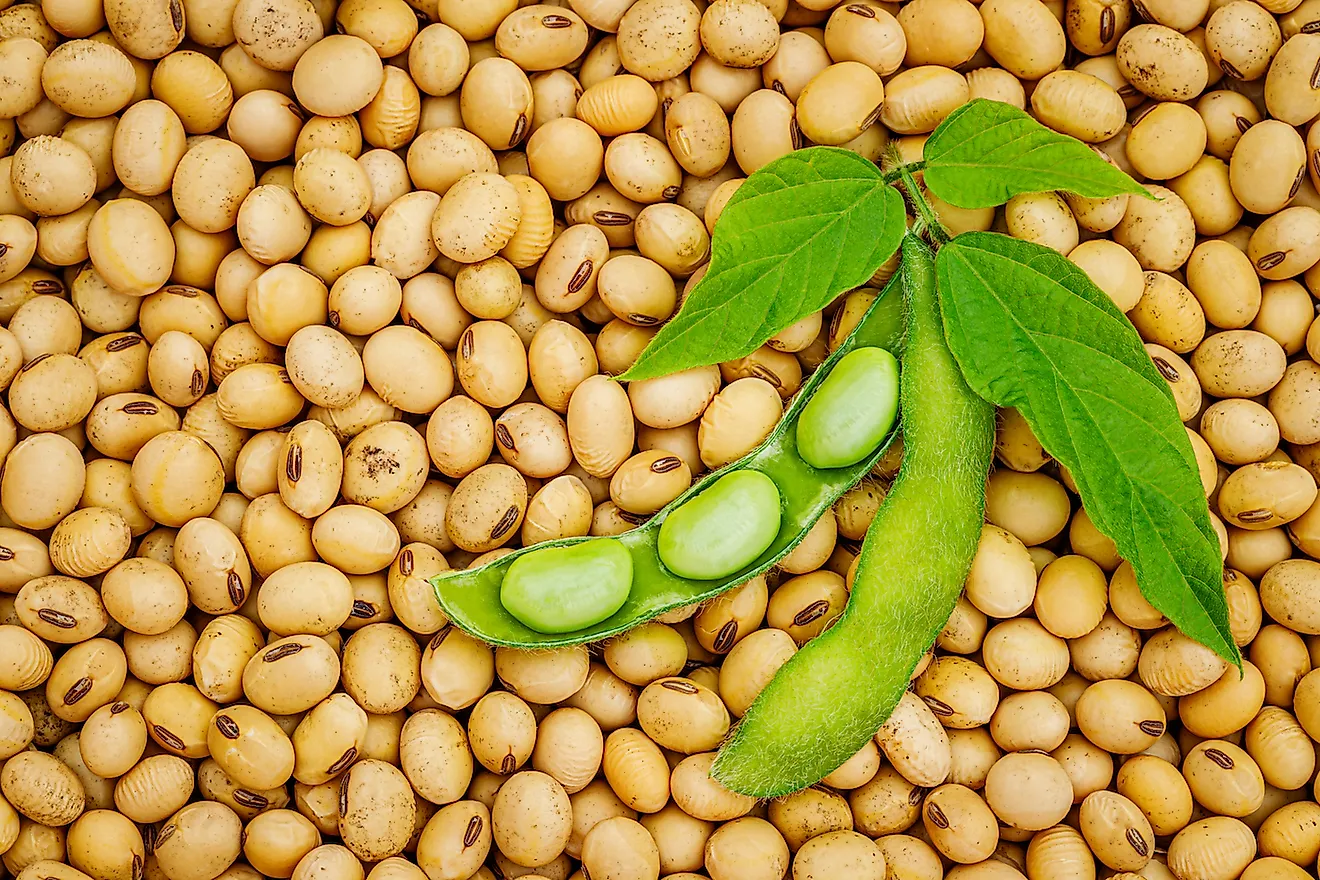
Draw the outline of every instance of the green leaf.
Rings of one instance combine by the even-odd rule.
[[[1167,385],[1157,373],[1132,325],[1077,266],[1050,249],[992,233],[967,233],[942,248],[936,259],[942,311],[948,343],[971,387],[996,405],[1017,407],[1047,451],[1070,470],[1090,518],[1133,566],[1143,595],[1184,633],[1237,665],[1241,660],[1229,628],[1220,551],[1188,438]]]
[[[1149,193],[1126,174],[1111,165],[1083,143],[1045,127],[1023,111],[1003,102],[975,99],[957,109],[938,126],[924,146],[925,184],[940,198],[956,206],[968,209],[1000,206],[1016,194],[1061,190],[1092,198],[1134,193],[1150,197]]]
[[[885,184],[877,166],[854,153],[836,148],[814,147],[787,154],[753,173],[726,206],[715,229],[710,266],[704,278],[690,291],[678,313],[654,337],[632,367],[619,378],[625,381],[645,379],[746,356],[788,325],[824,307],[841,292],[864,284],[897,249],[905,228],[905,208],[899,192]]]

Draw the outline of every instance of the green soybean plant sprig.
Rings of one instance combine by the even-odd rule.
[[[621,380],[637,380],[745,356],[780,330],[868,279],[900,249],[899,279],[906,309],[900,413],[906,448],[899,476],[866,534],[848,607],[840,620],[781,667],[722,747],[712,773],[730,789],[759,797],[777,796],[818,781],[856,752],[885,722],[953,609],[976,549],[994,433],[992,405],[1017,407],[1046,450],[1070,473],[1089,516],[1132,566],[1144,597],[1182,631],[1240,668],[1241,658],[1229,629],[1221,557],[1192,450],[1169,390],[1125,316],[1078,267],[1051,249],[993,233],[947,234],[914,177],[921,170],[925,188],[948,204],[969,209],[1002,205],[1016,194],[1059,190],[1091,198],[1150,198],[1148,191],[1078,141],[1048,130],[1022,111],[1003,103],[975,99],[952,113],[927,139],[922,162],[885,172],[843,149],[813,147],[784,156],[751,175],[730,200],[716,225],[709,271]],[[904,234],[904,198],[918,219]]]

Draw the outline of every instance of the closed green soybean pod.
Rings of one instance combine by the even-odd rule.
[[[892,282],[870,307],[854,330],[806,381],[774,431],[761,446],[743,458],[703,478],[640,527],[612,538],[578,537],[546,542],[510,553],[475,569],[445,571],[432,579],[441,606],[454,625],[491,644],[522,648],[553,647],[596,641],[613,636],[671,609],[709,599],[766,571],[794,549],[815,523],[849,487],[865,476],[888,448],[893,419],[870,435],[871,448],[852,464],[824,469],[811,466],[798,451],[797,428],[805,406],[842,361],[852,352],[868,349],[898,350],[903,338],[904,309],[900,287]],[[626,550],[631,559],[631,584],[621,590],[625,569],[616,551],[598,549],[606,540]],[[603,585],[597,571],[609,571],[609,585]],[[712,521],[723,531],[706,535]],[[834,407],[821,408],[827,417]]]
[[[867,743],[897,704],[918,661],[939,633],[959,597],[981,534],[985,486],[994,442],[994,409],[969,389],[944,341],[937,299],[932,251],[911,235],[904,240],[901,279],[909,311],[900,392],[905,450],[900,472],[865,537],[849,603],[837,624],[794,654],[754,702],[715,761],[712,775],[731,790],[758,797],[775,797],[811,785],[839,767]]]

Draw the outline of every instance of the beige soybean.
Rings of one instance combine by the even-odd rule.
[[[846,601],[847,591],[843,578],[831,571],[817,570],[782,582],[771,597],[767,609],[767,623],[771,626],[783,630],[800,646],[825,630],[842,614]],[[822,521],[831,521],[832,517],[822,517]]]
[[[374,623],[357,630],[344,646],[342,660],[342,681],[345,691],[372,714],[389,714],[406,706],[417,693],[421,685],[419,669],[421,650],[407,631],[392,623]]]
[[[83,812],[85,801],[84,789],[74,772],[52,755],[35,751],[27,751],[8,759],[0,773],[0,788],[9,804],[26,817],[42,824],[52,826],[67,826]]]
[[[610,482],[610,495],[615,504],[628,513],[645,515],[657,512],[689,487],[692,479],[690,470],[686,462],[666,450],[656,449],[638,453],[622,463],[612,476]]]
[[[1240,874],[1256,853],[1256,844],[1250,828],[1237,819],[1225,816],[1213,816],[1192,823],[1177,834],[1169,844],[1167,858],[1170,869],[1188,880],[1215,880]]]
[[[476,702],[489,688],[495,676],[495,659],[490,647],[445,624],[432,638],[423,653],[421,667],[422,683],[428,695],[442,706],[454,709],[466,708]]]
[[[1246,465],[1233,472],[1224,483],[1219,496],[1219,510],[1226,520],[1241,528],[1254,529],[1270,528],[1293,520],[1310,507],[1316,496],[1315,479],[1302,467],[1283,461],[1264,461]]]
[[[200,399],[209,383],[209,360],[205,350],[197,340],[183,332],[171,330],[163,334],[152,347],[148,362],[148,374],[153,390],[157,396],[173,406],[186,407]]]
[[[536,478],[549,478],[557,475],[567,468],[572,459],[567,430],[563,419],[547,407],[534,403],[524,403],[511,406],[495,421],[495,436],[496,446],[504,460],[525,475]]]
[[[1219,678],[1226,667],[1225,662],[1207,649],[1171,628],[1166,628],[1148,639],[1142,648],[1138,669],[1142,682],[1156,694],[1164,696],[1180,696],[1200,690]]]
[[[344,407],[354,401],[363,388],[364,375],[361,356],[344,335],[332,328],[319,325],[309,325],[298,330],[290,339],[285,352],[285,365],[295,389],[312,404],[332,408]]]
[[[710,776],[710,768],[716,756],[712,751],[689,756],[678,763],[671,772],[670,781],[673,802],[687,815],[709,822],[729,821],[747,814],[755,806],[755,799],[731,791]]]
[[[989,725],[989,730],[995,744],[1009,751],[1024,751],[1034,749],[1052,751],[1062,744],[1068,733],[1069,716],[1068,709],[1058,698],[1046,692],[1026,692],[1008,696],[997,707]]]
[[[982,4],[979,11],[984,25],[983,49],[1012,75],[1027,80],[1039,79],[1060,66],[1067,43],[1063,27],[1048,9],[1039,4],[1028,3],[1023,0],[990,0],[989,4]]]
[[[886,127],[899,134],[911,135],[929,133],[954,110],[969,99],[969,90],[965,77],[955,71],[936,65],[926,65],[903,71],[887,82],[883,106],[879,117]]]
[[[966,584],[967,599],[979,610],[990,616],[1004,618],[1015,616],[1030,606],[1034,599],[1036,588],[1036,575],[1025,546],[1011,532],[993,525],[984,525],[982,529],[981,538],[969,572]]]
[[[661,810],[669,800],[670,784],[670,772],[660,748],[643,733],[633,728],[624,728],[612,732],[605,742],[602,767],[606,779],[613,790],[627,806],[645,813],[655,813]]]
[[[586,122],[602,136],[617,136],[644,128],[654,115],[659,102],[654,87],[644,79],[630,74],[621,74],[602,81],[583,92],[576,105],[576,117]]]
[[[503,407],[513,403],[526,386],[528,375],[526,352],[522,342],[512,328],[502,322],[481,321],[467,328],[460,339],[455,363],[458,379],[465,392],[478,401],[488,406]]]
[[[269,876],[279,877],[290,876],[299,861],[320,844],[320,834],[311,821],[298,813],[287,809],[276,809],[262,813],[249,822],[244,830],[243,841],[243,854],[251,866]]]
[[[164,820],[186,804],[193,791],[194,777],[191,766],[183,759],[173,755],[159,754],[145,758],[116,781],[114,799],[116,808],[127,817],[137,822],[154,822]]]
[[[450,500],[446,513],[446,528],[451,539],[459,546],[474,552],[485,552],[501,545],[511,538],[520,524],[527,505],[527,489],[522,477],[514,468],[501,464],[488,464],[477,469],[462,479]]]
[[[432,224],[432,236],[441,253],[450,258],[465,263],[476,263],[494,256],[511,240],[521,218],[521,207],[515,187],[499,175],[487,173],[472,173],[460,179],[443,195]]]
[[[526,74],[513,61],[498,57],[488,57],[475,62],[469,70],[460,90],[462,120],[466,128],[487,143],[492,149],[501,150],[511,149],[521,143],[529,132],[533,101],[533,93]]]
[[[797,101],[796,120],[804,135],[815,143],[834,145],[846,143],[859,135],[889,109],[885,99],[885,88],[876,72],[866,65],[856,61],[842,61],[819,72],[804,88]]]
[[[106,626],[107,616],[99,596],[84,582],[60,574],[31,579],[14,597],[14,612],[18,619],[27,629],[49,642],[60,644],[74,644],[95,636]],[[109,512],[90,507],[89,512]],[[75,518],[80,511],[70,516]]]
[[[388,271],[378,266],[360,266],[351,269],[339,277],[330,288],[327,298],[328,320],[330,326],[345,334],[356,335],[369,335],[384,328],[399,311],[404,296],[398,279]],[[318,327],[320,322],[309,322],[305,327]],[[292,333],[286,344],[292,343]]]
[[[598,725],[590,715],[581,709],[568,707],[556,709],[542,719],[538,726],[536,743],[531,758],[532,767],[555,778],[569,795],[581,790],[595,777],[600,768],[604,746],[603,736]]]
[[[1244,208],[1250,211],[1269,214],[1284,208],[1294,195],[1305,173],[1306,151],[1301,138],[1291,126],[1277,120],[1267,120],[1252,127],[1242,137],[1235,148],[1230,163],[1230,179],[1234,195]]]
[[[994,814],[977,793],[961,785],[945,784],[929,793],[922,807],[921,814],[925,829],[931,841],[941,854],[953,861],[964,864],[981,861],[992,853],[998,840],[998,825]]]
[[[439,709],[428,709],[411,715],[405,723],[400,735],[400,761],[404,774],[415,791],[432,803],[443,804],[453,802],[462,796],[472,777],[472,757],[468,747],[468,739],[461,724],[451,716]]]
[[[1315,116],[1318,109],[1315,98],[1308,86],[1311,71],[1320,55],[1320,41],[1315,40],[1313,33],[1299,33],[1285,42],[1275,54],[1265,78],[1264,98],[1266,107],[1272,117],[1289,125],[1301,125]]]
[[[876,734],[876,741],[892,765],[911,783],[928,787],[938,785],[946,779],[949,773],[952,759],[947,737],[937,718],[927,704],[915,694],[907,692],[900,700],[893,713]]]
[[[431,223],[441,197],[432,192],[416,191],[399,197],[384,210],[371,234],[371,258],[376,265],[399,278],[410,278],[422,272],[440,254],[431,234]]]
[[[1247,815],[1260,806],[1264,797],[1265,783],[1259,768],[1249,755],[1238,746],[1223,740],[1205,740],[1191,749],[1184,760],[1182,771],[1195,800],[1216,814],[1238,817]]]
[[[487,461],[494,447],[494,423],[486,409],[468,397],[454,395],[434,410],[427,424],[426,441],[432,464],[447,476],[457,478],[465,476]]]
[[[364,746],[367,729],[367,715],[347,694],[334,694],[318,703],[300,721],[292,736],[295,760],[291,773],[299,783],[314,785],[328,781],[352,763]]]
[[[1252,324],[1253,328],[1268,335],[1281,345],[1289,356],[1301,352],[1305,346],[1306,330],[1313,321],[1311,314],[1313,309],[1306,291],[1299,282],[1287,280],[1274,280],[1263,285],[1261,308]],[[1290,238],[1291,230],[1279,224],[1262,225],[1269,234],[1265,236],[1261,251],[1267,251],[1276,244],[1274,233],[1284,230],[1285,241],[1293,243],[1295,254],[1303,260],[1298,265],[1307,265],[1311,258],[1309,243]],[[1300,221],[1297,231],[1304,231],[1314,218],[1303,211],[1284,211]],[[1277,269],[1269,273],[1273,276],[1277,273]]]
[[[338,682],[340,664],[338,656],[323,638],[310,635],[293,635],[275,641],[252,657],[245,666],[242,677],[243,692],[257,707],[275,715],[285,715],[305,711],[324,699]]]
[[[415,498],[425,485],[428,462],[425,440],[420,433],[405,423],[398,421],[387,421],[370,426],[351,440],[343,452],[343,481],[341,491],[345,500],[367,506],[386,514],[399,510]],[[332,501],[334,478],[325,479],[325,496]],[[336,450],[327,443],[323,455],[330,459]]]
[[[60,434],[35,434],[16,444],[7,459],[8,466],[0,477],[0,506],[15,524],[33,529],[50,528],[75,508],[85,483],[85,470],[79,461],[78,449]]]
[[[345,575],[320,562],[300,562],[278,569],[264,581],[258,595],[257,608],[262,623],[278,636],[297,634],[327,635],[345,622],[352,610],[352,589]]]
[[[323,559],[348,574],[363,575],[375,573],[387,567],[399,552],[401,541],[397,528],[386,516],[373,508],[363,505],[343,504],[332,508],[318,518],[312,528],[311,539],[316,553]]]
[[[223,614],[235,610],[246,600],[251,583],[252,568],[244,552],[245,546],[259,552],[250,542],[246,545],[229,528],[218,521],[207,517],[198,517],[188,521],[178,533],[174,548],[175,566],[187,587],[190,601],[208,613]],[[244,516],[244,522],[257,522],[263,505],[250,505]],[[264,562],[262,555],[256,552],[253,558]],[[275,565],[263,573],[269,574],[280,566]],[[268,496],[278,503],[278,496]],[[283,533],[280,538],[291,537]],[[263,572],[258,564],[258,574]]]
[[[696,59],[701,47],[699,31],[702,16],[695,6],[666,0],[640,0],[623,14],[618,24],[617,49],[622,64],[629,72],[655,82],[678,76]]]
[[[198,231],[209,233],[222,232],[235,226],[243,198],[255,187],[254,172],[250,161],[239,146],[223,139],[213,138],[199,141],[189,148],[176,166],[172,191],[174,203],[181,219]]]
[[[1320,257],[1320,253],[1311,243],[1311,235],[1320,221],[1320,212],[1309,206],[1297,205],[1283,210],[1261,223],[1248,242],[1247,255],[1263,278],[1278,281],[1289,278],[1312,267]],[[1262,327],[1269,323],[1269,314],[1263,309],[1253,326]],[[1296,326],[1291,320],[1288,325]]]
[[[553,312],[569,312],[584,306],[596,293],[598,275],[609,256],[609,247],[604,233],[593,224],[580,224],[571,227],[558,236],[550,246],[536,274],[535,283],[536,299],[546,308]]]
[[[594,375],[580,382],[570,397],[567,413],[567,426],[569,441],[575,458],[589,474],[599,477],[611,477],[628,457],[633,447],[634,433],[630,402],[631,392],[639,383],[631,383],[627,391],[618,383],[604,376]]]
[[[697,367],[666,376],[630,383],[627,390],[630,403],[637,420],[650,427],[669,428],[689,423],[699,417],[714,397],[720,387],[720,373],[715,367]]]
[[[1116,870],[1136,871],[1145,866],[1154,853],[1154,836],[1150,823],[1135,803],[1118,793],[1103,790],[1091,793],[1082,801],[1079,819],[1080,830],[1094,854],[1103,864]]]
[[[239,615],[224,615],[213,620],[202,630],[193,649],[193,665],[194,681],[203,694],[216,701],[232,702],[243,694],[241,680],[244,667],[263,645],[259,630],[255,623]]]
[[[468,724],[467,733],[472,751],[477,760],[490,771],[507,775],[522,767],[531,757],[537,733],[535,716],[525,702],[512,693],[497,691],[482,697],[473,708]]]
[[[642,256],[655,262],[677,277],[698,277],[694,274],[709,256],[710,238],[701,219],[690,209],[682,205],[660,203],[647,206],[640,211],[635,222],[635,239]]]
[[[498,791],[492,811],[494,839],[501,852],[516,864],[534,868],[552,861],[562,852],[570,837],[572,820],[569,798],[562,786],[549,775],[536,771],[524,771],[513,775]]]
[[[242,786],[257,790],[273,788],[286,782],[294,770],[294,746],[288,737],[268,715],[252,707],[242,705],[224,708],[211,719],[207,732],[207,742],[210,754],[230,778]]]
[[[421,875],[419,868],[447,880],[461,876],[469,870],[477,871],[490,849],[492,833],[489,809],[479,801],[469,799],[456,802],[440,809],[425,824],[416,845],[417,867],[402,859],[386,859],[385,865],[397,864],[399,871],[408,871],[408,876]]]
[[[379,56],[368,42],[354,35],[342,33],[331,35],[312,43],[297,59],[293,67],[292,88],[300,104],[315,115],[326,117],[343,117],[364,109],[381,89],[385,77]]]
[[[1126,114],[1122,99],[1115,90],[1102,80],[1088,74],[1075,71],[1061,70],[1046,75],[1032,92],[1030,105],[1042,121],[1054,129],[1089,143],[1098,143],[1109,139],[1121,130]]]
[[[591,126],[579,119],[567,117],[549,121],[535,130],[527,141],[526,152],[530,175],[546,192],[552,198],[568,201],[582,197],[593,188],[604,166],[605,150],[599,134]]]
[[[715,693],[705,687],[682,678],[667,678],[655,681],[643,689],[637,708],[639,724],[651,739],[663,747],[689,755],[708,750],[718,744],[728,730],[730,723],[728,711]]]
[[[0,64],[4,68],[5,100],[0,106],[7,118],[21,115],[35,108],[43,100],[44,92],[41,80],[41,73],[47,58],[47,50],[36,40],[20,36],[6,41],[4,51],[0,53]]]
[[[598,361],[590,340],[578,329],[565,321],[548,321],[534,334],[527,350],[529,378],[541,401],[555,412],[566,413],[575,389],[584,381],[598,372]]]
[[[1315,763],[1314,749],[1306,749],[1309,742],[1303,728],[1288,711],[1278,707],[1267,707],[1247,727],[1244,740],[1248,754],[1256,761],[1267,784],[1286,790],[1295,790],[1305,785],[1314,773]]]
[[[1078,638],[1095,628],[1103,617],[1107,604],[1108,586],[1103,572],[1098,565],[1079,555],[1066,555],[1048,564],[1040,574],[1033,605],[1038,619],[1051,633],[1062,638]]]
[[[709,176],[723,167],[729,156],[731,145],[731,132],[728,120],[715,100],[699,92],[691,92],[675,99],[665,116],[665,136],[671,152],[686,172],[700,176]]]
[[[159,215],[144,203],[133,199],[117,199],[108,202],[98,209],[88,228],[88,251],[93,267],[114,292],[143,297],[157,290],[169,280],[171,266],[175,258],[175,245],[167,227]]]
[[[1226,737],[1245,727],[1261,708],[1265,698],[1265,683],[1260,671],[1254,664],[1244,662],[1243,674],[1239,677],[1236,670],[1230,675],[1226,672],[1213,684],[1197,693],[1181,697],[1178,702],[1178,713],[1186,729],[1201,737],[1216,738]]]
[[[9,389],[10,412],[19,425],[31,431],[62,431],[75,425],[92,410],[96,395],[96,381],[91,369],[80,359],[70,354],[58,353],[39,354],[27,362],[14,378]]]

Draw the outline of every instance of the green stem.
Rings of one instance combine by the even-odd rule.
[[[904,165],[897,169],[900,175],[902,186],[924,226],[937,248],[950,241],[950,237],[940,222],[934,210],[925,198],[920,184],[916,181],[912,165]]]
[[[883,179],[886,184],[893,184],[903,179],[903,172],[905,168],[911,173],[916,173],[924,170],[925,164],[924,160],[904,165],[900,165],[888,171],[883,173]]]
[[[712,775],[732,790],[759,797],[781,796],[819,781],[857,752],[886,720],[906,688],[913,669],[948,620],[981,537],[985,486],[994,440],[994,409],[968,387],[946,344],[936,295],[933,251],[911,233],[904,240],[900,272],[909,316],[900,383],[905,455],[897,480],[867,533],[848,605],[837,624],[809,643],[783,666],[755,701],[717,757]]]

